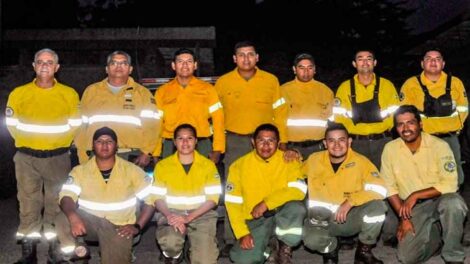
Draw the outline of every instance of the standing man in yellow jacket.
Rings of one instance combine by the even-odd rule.
[[[287,137],[286,128],[287,106],[281,92],[278,79],[272,74],[258,68],[256,65],[259,60],[259,56],[253,43],[248,41],[242,41],[235,44],[233,59],[237,66],[234,70],[223,75],[216,82],[215,87],[224,108],[226,136],[226,150],[224,158],[225,174],[226,178],[228,174],[228,169],[233,162],[253,149],[251,141],[252,135],[256,128],[263,123],[272,123],[280,130],[280,145],[281,149],[286,149]],[[224,239],[226,246],[222,252],[222,256],[226,257],[235,240],[227,218],[224,224],[225,230],[224,235]]]
[[[36,52],[32,65],[37,77],[32,82],[16,88],[9,95],[6,111],[6,124],[9,131],[14,140],[17,151],[14,157],[20,215],[19,213],[20,223],[16,237],[22,244],[22,257],[17,263],[32,263],[36,261],[36,253],[35,246],[42,233],[49,242],[50,249],[54,248],[56,233],[53,226],[56,215],[59,211],[58,202],[58,197],[61,186],[65,181],[71,165],[69,152],[70,146],[76,131],[82,122],[78,111],[79,97],[74,89],[58,82],[54,77],[60,66],[57,52],[46,48]],[[44,208],[44,214],[40,213]]]
[[[292,263],[292,248],[301,242],[302,232],[302,226],[306,211],[305,207],[302,202],[307,191],[307,187],[304,181],[299,162],[295,161],[286,164],[283,157],[283,151],[279,150],[279,131],[273,124],[263,124],[257,127],[253,135],[252,142],[255,149],[234,162],[230,168],[226,186],[225,203],[230,219],[231,226],[238,241],[230,251],[230,259],[236,263],[263,263],[270,254],[268,244],[273,235],[279,245],[279,249],[275,258],[270,258],[281,264]]]
[[[108,126],[116,132],[119,138],[118,155],[127,160],[131,160],[140,167],[145,167],[150,163],[152,155],[157,145],[158,134],[160,130],[159,123],[160,116],[157,110],[155,100],[149,90],[136,82],[130,75],[133,69],[130,55],[123,51],[115,51],[107,57],[106,71],[108,78],[87,87],[82,95],[81,104],[82,115],[84,123],[75,141],[81,164],[89,159],[92,153],[92,136],[97,129],[104,126]]]
[[[462,244],[463,226],[468,207],[463,198],[458,194],[457,167],[452,151],[446,142],[421,130],[423,126],[418,109],[412,105],[403,105],[394,113],[394,123],[400,137],[386,144],[382,157],[381,175],[385,181],[388,191],[388,199],[400,220],[395,232],[398,242],[398,259],[403,263],[422,263],[440,252],[445,263],[453,264],[464,263],[465,251]]]
[[[358,50],[352,62],[353,67],[357,69],[357,74],[350,79],[343,82],[338,88],[336,92],[335,105],[334,109],[335,115],[335,121],[341,123],[345,126],[353,140],[352,147],[354,150],[364,155],[373,162],[376,167],[380,169],[380,160],[384,145],[392,139],[390,131],[393,125],[392,118],[394,110],[398,107],[399,103],[397,92],[392,82],[374,73],[377,62],[373,51],[367,50]]]
[[[87,257],[83,245],[77,244],[77,238],[81,237],[89,241],[99,241],[101,261],[104,264],[131,264],[131,252],[133,237],[139,234],[153,214],[155,209],[148,195],[150,191],[152,179],[139,167],[117,156],[118,140],[116,133],[108,127],[103,127],[95,131],[92,139],[94,156],[84,164],[74,167],[62,188],[60,195],[60,205],[63,213],[58,215],[56,223],[61,251],[63,258],[57,261],[69,261],[79,257]],[[136,216],[136,209],[139,200],[145,201],[138,218]]]
[[[288,110],[287,121],[287,133],[288,147],[299,150],[302,155],[305,161],[311,153],[325,149],[322,141],[327,124],[328,119],[332,117],[332,111],[334,94],[328,86],[314,79],[316,71],[316,67],[314,59],[312,55],[305,53],[301,53],[296,56],[294,60],[293,69],[295,75],[295,79],[282,85],[281,90],[286,102]]]
[[[447,142],[451,148],[457,163],[458,181],[459,185],[462,185],[464,181],[464,176],[461,164],[461,155],[458,135],[463,128],[466,119],[468,115],[468,101],[463,83],[460,79],[444,72],[445,60],[440,50],[436,49],[430,49],[425,52],[421,62],[421,66],[423,70],[420,75],[411,77],[407,79],[401,88],[400,97],[402,104],[410,104],[416,106],[419,110],[421,114],[423,125],[423,131],[441,138]]]
[[[190,243],[190,263],[197,264],[216,264],[218,256],[217,240],[216,235],[217,215],[216,209],[222,191],[219,174],[213,162],[200,154],[195,150],[197,142],[196,129],[189,124],[182,124],[174,129],[174,143],[178,152],[158,162],[155,171],[156,179],[153,185],[151,193],[157,210],[157,224],[156,237],[162,251],[166,263],[179,263],[183,256],[184,245],[188,236]]]
[[[160,142],[154,155],[165,158],[173,154],[175,150],[173,135],[175,128],[181,124],[188,123],[195,127],[199,136],[197,145],[197,149],[203,156],[208,157],[216,164],[219,160],[220,156],[225,150],[224,116],[222,106],[220,102],[216,91],[211,84],[201,80],[194,76],[194,71],[198,68],[197,59],[193,51],[189,49],[183,48],[176,51],[171,65],[177,76],[173,80],[159,88],[155,95],[157,106],[163,114],[162,119],[162,130],[161,135],[163,146]],[[213,133],[213,143],[210,138]]]
[[[337,236],[350,236],[358,234],[359,240],[355,255],[355,263],[383,263],[374,256],[371,250],[375,245],[379,236],[384,221],[387,208],[383,200],[386,196],[386,190],[384,182],[379,176],[378,170],[367,158],[351,149],[352,140],[349,136],[345,127],[341,124],[331,123],[326,130],[324,143],[327,150],[312,154],[303,165],[304,174],[308,175],[308,216],[305,221],[303,238],[304,244],[307,248],[322,253],[324,263],[338,263],[338,254],[339,248]]]

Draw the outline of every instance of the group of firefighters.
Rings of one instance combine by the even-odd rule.
[[[18,193],[20,223],[16,236],[22,247],[22,258],[16,263],[37,263],[36,245],[42,236],[49,242],[48,263],[73,263],[86,261],[89,256],[81,241],[99,241],[101,263],[129,263],[135,260],[133,250],[151,217],[156,217],[156,237],[164,263],[180,263],[185,256],[185,242],[188,246],[190,263],[217,263],[218,256],[229,257],[235,263],[292,263],[292,249],[300,244],[322,255],[324,263],[338,263],[338,252],[345,237],[358,236],[354,263],[384,263],[371,252],[380,237],[386,245],[397,246],[398,258],[402,263],[422,263],[439,252],[446,263],[463,263],[465,256],[461,239],[468,207],[458,192],[464,181],[458,137],[468,113],[468,102],[462,80],[443,71],[445,62],[439,49],[427,49],[421,61],[422,73],[406,80],[398,93],[392,82],[374,73],[377,62],[373,51],[365,49],[355,53],[351,63],[358,73],[341,84],[335,93],[325,84],[315,80],[316,67],[313,55],[302,53],[296,56],[292,67],[295,78],[281,86],[275,76],[257,67],[259,55],[253,42],[243,41],[235,44],[233,58],[235,69],[221,76],[214,85],[194,77],[199,61],[191,49],[177,49],[171,63],[176,78],[158,88],[154,95],[130,76],[133,70],[131,58],[125,51],[116,51],[107,56],[106,67],[107,78],[86,88],[81,98],[74,89],[58,82],[54,77],[60,66],[57,52],[47,48],[36,51],[32,65],[36,75],[33,81],[16,88],[10,93],[5,111],[6,123],[17,149],[14,159]],[[218,204],[225,204],[224,246],[219,249],[216,234]],[[70,152],[71,144],[76,145],[80,164],[71,169]],[[156,163],[152,179],[142,169]],[[225,170],[221,176],[216,166],[223,159]]]

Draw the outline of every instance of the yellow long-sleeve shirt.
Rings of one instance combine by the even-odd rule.
[[[204,157],[195,151],[194,160],[188,173],[186,173],[176,153],[158,162],[155,168],[154,173],[155,180],[152,187],[151,196],[151,200],[164,200],[168,208],[183,210],[191,210],[199,208],[205,202],[209,200],[213,201],[218,204],[219,197],[222,192],[220,177],[214,163],[210,160]]]
[[[193,76],[187,86],[183,88],[175,78],[159,88],[155,94],[158,109],[163,112],[161,137],[166,138],[173,138],[173,132],[178,125],[186,123],[190,124],[196,128],[198,137],[208,137],[212,135],[209,119],[212,119],[213,133],[213,151],[225,152],[225,142],[224,119],[223,110],[216,91],[212,85]],[[157,151],[154,155],[159,156],[161,151]]]
[[[255,74],[251,79],[247,80],[240,76],[237,69],[223,75],[216,82],[215,87],[224,108],[225,122],[225,129],[232,132],[245,135],[253,133],[258,126],[264,123],[272,123],[279,129],[280,135],[280,142],[287,143],[286,129],[287,106],[283,97],[282,97],[277,77],[267,72],[257,68]]]
[[[451,96],[455,110],[451,116],[439,117],[428,117],[422,116],[423,127],[423,131],[432,134],[459,131],[463,128],[464,122],[468,115],[468,101],[462,81],[456,77],[452,76],[451,83]],[[402,100],[401,104],[410,104],[416,106],[420,111],[424,111],[424,93],[419,83],[418,79],[414,76],[407,79],[401,88],[400,96]],[[433,82],[425,77],[424,73],[421,73],[420,78],[422,82],[428,89],[431,96],[437,98],[445,93],[447,74],[443,72],[437,82]]]
[[[333,169],[329,157],[328,151],[323,151],[312,154],[305,162],[303,166],[303,172],[308,178],[308,187],[309,207],[313,207],[318,206],[327,208],[336,213],[337,208],[346,200],[353,206],[359,206],[373,200],[386,198],[386,190],[384,181],[380,177],[377,169],[372,162],[362,155],[349,148],[346,158],[335,173]]]
[[[108,85],[108,79],[89,85],[84,92],[81,101],[81,111],[84,122],[81,129],[75,140],[81,164],[89,158],[85,152],[92,149],[92,138],[95,131],[104,126],[108,126],[116,132],[118,139],[118,144],[119,148],[132,148],[141,150],[144,153],[153,153],[156,147],[160,129],[160,116],[156,107],[155,100],[150,91],[129,77],[127,85],[120,90],[117,94],[112,93]]]
[[[14,138],[16,147],[26,147],[38,150],[49,150],[66,147],[69,147],[81,122],[79,110],[79,96],[75,90],[54,80],[53,87],[45,89],[37,86],[34,79],[32,82],[16,88],[10,93],[7,104],[6,111],[6,125],[12,137]]]
[[[393,113],[399,105],[399,99],[394,85],[387,79],[380,77],[380,85],[378,95],[378,100],[381,112],[380,115],[385,118],[381,122],[371,123],[360,123],[354,124],[352,120],[352,114],[351,93],[350,80],[344,81],[338,88],[336,92],[336,101],[334,109],[335,121],[343,124],[347,129],[349,133],[360,135],[379,134],[389,130],[393,127]],[[356,90],[356,101],[360,103],[371,100],[374,95],[374,90],[376,83],[375,76],[369,85],[365,86],[359,82],[357,73],[354,77],[354,79]]]
[[[328,119],[332,117],[332,111],[334,95],[330,88],[323,83],[313,80],[306,82],[301,82],[297,78],[282,85],[281,90],[283,97],[285,98],[288,110],[287,119],[287,140],[295,142],[310,140],[320,140],[324,138],[324,134],[327,124]]]
[[[381,176],[385,181],[388,191],[388,196],[398,194],[401,199],[406,199],[411,193],[428,188],[433,187],[443,194],[457,192],[457,169],[453,154],[450,148],[446,142],[438,138],[423,132],[421,133],[422,139],[421,144],[418,150],[413,154],[400,137],[386,144],[382,155]]]
[[[78,203],[79,208],[98,217],[106,218],[115,225],[133,224],[136,220],[136,213],[137,199],[144,200],[146,204],[154,206],[148,196],[151,186],[152,178],[147,176],[144,171],[137,166],[116,156],[116,160],[110,176],[108,182],[106,183],[96,163],[95,156],[85,163],[74,167],[70,174],[59,195],[59,201],[66,196],[71,198]]]
[[[286,163],[283,158],[283,151],[277,150],[275,154],[267,160],[260,158],[257,153],[253,151],[243,156],[231,165],[229,171],[226,188],[225,203],[232,228],[237,239],[250,233],[246,220],[252,220],[251,212],[254,207],[263,200],[265,202],[269,210],[274,209],[290,201],[303,199],[307,191],[307,187],[304,181],[299,162],[294,162]]]

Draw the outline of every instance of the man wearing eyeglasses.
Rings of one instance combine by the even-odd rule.
[[[123,51],[115,51],[107,57],[107,64],[105,68],[108,77],[101,81],[93,84],[87,87],[84,92],[81,101],[81,106],[83,122],[82,128],[75,141],[78,151],[80,163],[87,161],[91,155],[91,138],[96,129],[106,125],[118,133],[120,139],[118,149],[118,155],[127,160],[132,160],[137,166],[144,167],[150,163],[152,154],[156,146],[157,142],[159,127],[159,115],[154,98],[149,90],[136,82],[130,75],[133,69],[130,55]]]
[[[81,101],[81,105],[83,124],[81,129],[75,140],[81,165],[93,155],[91,142],[92,136],[98,128],[106,126],[114,130],[119,137],[117,155],[126,160],[130,161],[143,168],[151,165],[152,154],[156,147],[160,129],[160,115],[157,109],[155,101],[150,91],[138,83],[130,76],[133,69],[130,54],[119,50],[108,55],[105,69],[108,77],[101,81],[90,85],[85,89]],[[134,245],[141,239],[137,235],[134,239]]]
[[[264,263],[270,253],[274,255],[269,257],[269,263],[276,263],[285,264],[292,263],[292,248],[301,242],[303,220],[307,211],[302,202],[308,189],[302,175],[300,162],[296,161],[285,163],[282,151],[278,149],[280,142],[278,128],[271,124],[262,124],[255,129],[252,139],[254,150],[238,159],[230,166],[225,193],[225,202],[231,226],[237,241],[230,251],[230,259],[236,263]],[[274,239],[275,245],[268,246]]]
[[[81,122],[78,110],[79,96],[74,89],[58,82],[55,78],[55,74],[60,68],[58,55],[55,51],[46,48],[36,52],[32,65],[37,77],[32,82],[16,88],[9,95],[6,110],[6,124],[9,131],[14,140],[17,151],[14,157],[20,215],[19,213],[20,223],[15,237],[22,242],[22,258],[16,263],[36,263],[36,245],[41,237],[41,229],[44,237],[48,240],[50,249],[54,249],[56,234],[53,226],[56,215],[59,211],[58,204],[59,193],[61,186],[65,181],[70,170],[70,160],[69,149],[73,138]]]

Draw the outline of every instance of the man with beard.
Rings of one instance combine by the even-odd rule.
[[[463,224],[468,209],[462,197],[457,192],[457,167],[452,151],[446,142],[425,132],[422,132],[422,123],[418,109],[411,105],[403,105],[394,113],[394,124],[400,137],[387,144],[384,149],[382,160],[381,174],[385,181],[388,191],[388,200],[400,219],[396,234],[398,241],[398,259],[404,263],[422,263],[438,252],[442,239],[443,243],[441,254],[446,263],[463,263],[465,255],[461,242],[463,231]]]

